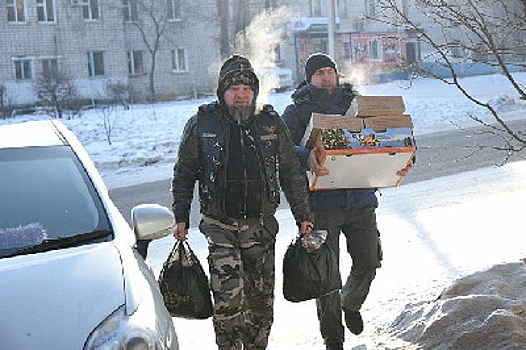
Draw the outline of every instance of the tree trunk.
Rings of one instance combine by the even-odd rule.
[[[217,0],[217,4],[218,12],[220,23],[220,52],[221,58],[225,58],[229,56],[230,52],[229,28],[228,23],[229,25],[229,13],[228,0]]]

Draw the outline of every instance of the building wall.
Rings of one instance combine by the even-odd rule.
[[[217,73],[215,69],[220,63],[218,39],[219,33],[217,18],[217,9],[214,2],[203,0],[195,0],[191,2],[182,2],[182,15],[180,19],[168,22],[161,43],[160,49],[157,55],[155,78],[156,86],[161,99],[185,98],[213,91]],[[137,95],[145,97],[148,93],[149,85],[149,75],[151,60],[141,35],[136,26],[131,23],[125,23],[126,31],[126,46],[131,50],[144,50],[145,64],[145,74],[137,76],[129,76],[130,84]],[[172,70],[172,51],[183,49],[186,67],[182,70]],[[153,37],[149,36],[148,42],[153,43]],[[151,25],[151,18],[150,23],[144,22],[143,26]],[[145,22],[149,17],[144,15]]]
[[[5,1],[0,9],[0,84],[5,85],[7,102],[14,105],[35,103],[36,99],[34,91],[35,79],[42,73],[42,59],[54,57],[59,59],[59,65],[73,77],[82,97],[86,99],[105,99],[105,84],[119,82],[129,85],[136,98],[142,99],[149,97],[149,83],[148,74],[150,70],[151,56],[136,26],[129,22],[124,21],[121,1],[111,0],[101,0],[99,20],[89,21],[83,20],[82,0],[54,0],[55,14],[55,22],[38,22],[36,2],[25,0],[26,20],[20,23],[8,22]],[[168,22],[157,52],[155,76],[155,85],[157,96],[162,99],[181,98],[213,91],[217,73],[210,68],[219,65],[219,51],[217,41],[217,26],[211,25],[210,20],[217,11],[214,2],[203,0],[195,0],[190,4],[208,15],[199,18],[191,8],[183,6],[181,20]],[[105,75],[91,78],[88,72],[88,54],[91,51],[103,52]],[[136,75],[128,75],[127,51],[143,50],[144,73]],[[16,81],[14,59],[30,59],[33,63],[33,79]],[[180,71],[172,71],[172,51],[176,49],[183,49],[186,68]],[[140,26],[147,32],[149,43],[153,44],[153,20],[139,15]],[[166,15],[160,12],[155,17]]]
[[[22,23],[7,23],[7,1],[0,0],[0,83],[6,87],[9,103],[22,104],[35,102],[34,80],[15,81],[14,60],[24,58],[33,60],[34,78],[41,73],[42,59],[56,57],[69,74],[73,76],[83,97],[89,99],[101,99],[104,95],[104,87],[109,82],[122,82],[129,85],[135,100],[149,98],[149,76],[151,56],[140,32],[133,22],[124,22],[122,0],[101,0],[100,21],[84,21],[82,14],[82,0],[54,0],[56,21],[49,23],[38,23],[36,1],[25,0],[26,21]],[[213,93],[221,61],[219,54],[219,40],[220,30],[216,1],[204,0],[181,0],[181,19],[168,22],[157,53],[155,76],[155,89],[159,99],[177,99]],[[336,58],[341,71],[346,73],[352,70],[370,71],[372,67],[379,71],[394,70],[398,63],[392,59],[385,60],[393,46],[382,44],[382,60],[372,59],[368,55],[367,42],[380,38],[383,44],[396,41],[394,47],[397,54],[409,59],[425,57],[431,49],[420,45],[415,34],[366,18],[375,15],[374,0],[336,0],[337,35]],[[230,0],[230,35],[235,36],[234,29],[240,25],[234,21],[241,19],[248,21],[267,9],[276,9],[284,6],[288,9],[280,47],[280,58],[276,64],[284,68],[290,68],[297,83],[303,79],[303,66],[306,56],[317,51],[328,52],[328,0]],[[417,0],[396,0],[404,13],[433,37],[438,37],[440,28],[433,28],[419,10]],[[93,78],[88,75],[88,54],[91,50],[104,52],[105,68],[104,76]],[[127,51],[143,51],[143,72],[135,75],[128,75]],[[184,50],[185,68],[181,70],[172,70],[172,50]],[[152,33],[155,27],[145,14],[139,12],[139,23],[146,31],[149,43],[153,43]],[[518,32],[515,41],[524,44],[522,32]],[[165,15],[161,6],[154,15],[158,18]],[[166,0],[154,0],[163,7]],[[511,4],[518,0],[509,0]]]
[[[0,34],[2,46],[0,57],[0,78],[7,90],[7,95],[14,104],[34,103],[36,97],[33,90],[35,80],[42,72],[42,59],[57,58],[62,69],[75,78],[79,92],[86,98],[96,98],[104,91],[100,89],[108,79],[115,79],[123,81],[127,80],[126,67],[122,63],[125,50],[123,38],[122,22],[107,20],[112,17],[121,16],[119,10],[115,8],[102,8],[100,21],[84,21],[82,17],[82,6],[72,6],[70,0],[55,0],[55,22],[38,22],[35,3],[26,1],[26,21],[22,23],[12,23],[7,21],[5,8],[2,8],[2,13],[0,17]],[[88,72],[88,54],[91,50],[103,52],[106,74],[100,78],[90,78]],[[16,81],[15,76],[14,59],[32,59],[33,79]]]
[[[335,56],[341,73],[354,75],[361,70],[373,75],[395,70],[400,63],[400,56],[405,54],[405,34],[391,26],[366,18],[368,16],[375,16],[374,10],[367,4],[371,4],[375,1],[365,1],[337,0],[335,8],[336,23]],[[290,55],[286,61],[296,63],[292,68],[297,82],[303,79],[303,68],[305,60],[309,55],[315,52],[329,53],[328,24],[330,13],[327,0],[311,0],[303,1],[283,0],[282,4],[288,7],[295,17],[291,18],[288,39],[284,45],[291,49],[284,50]],[[369,41],[380,40],[382,46],[380,50],[382,59],[371,58],[369,54]],[[405,1],[399,0],[401,7]],[[395,54],[391,55],[394,47]]]

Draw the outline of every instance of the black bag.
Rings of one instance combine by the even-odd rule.
[[[299,235],[289,246],[285,254],[283,262],[283,293],[286,300],[293,302],[305,301],[319,297],[341,288],[341,278],[337,261],[334,253],[328,244],[322,244],[314,251],[308,252],[302,243]]]
[[[212,303],[208,279],[198,259],[187,242],[177,241],[174,246],[160,273],[158,282],[163,296],[164,302],[171,316],[192,319],[206,319],[213,315]]]

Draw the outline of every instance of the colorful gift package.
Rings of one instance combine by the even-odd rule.
[[[416,144],[414,139],[412,117],[408,114],[404,114],[405,108],[401,96],[368,96],[360,100],[366,102],[357,102],[352,104],[345,116],[313,113],[301,144],[306,147],[311,148],[317,147],[323,151],[319,153],[319,162],[329,170],[329,175],[320,177],[309,171],[307,173],[311,190],[321,190],[351,188],[382,188],[399,186],[402,177],[396,173],[407,166],[416,153]],[[389,108],[391,102],[393,107]]]

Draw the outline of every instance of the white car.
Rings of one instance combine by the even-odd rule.
[[[168,209],[157,205],[143,205],[133,209],[133,231],[112,202],[100,176],[85,150],[73,133],[58,121],[37,121],[0,126],[0,350],[60,349],[165,349],[178,350],[179,346],[172,319],[163,302],[156,279],[149,266],[135,248],[137,240],[147,240],[165,235],[173,224],[173,216]]]

